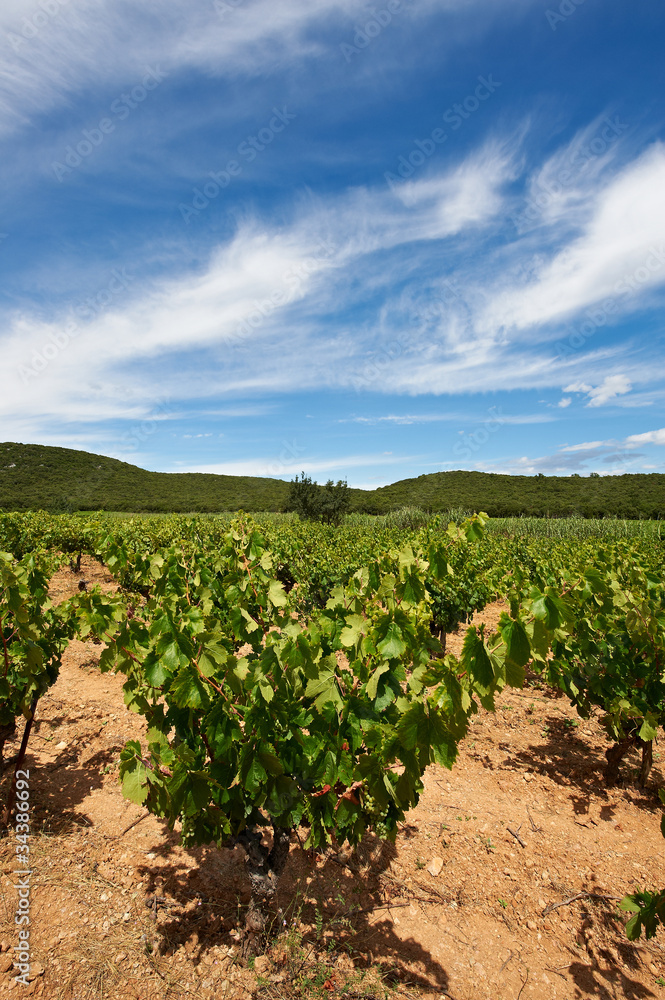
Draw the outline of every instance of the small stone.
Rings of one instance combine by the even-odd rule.
[[[655,976],[659,976],[659,971],[656,966],[652,963],[649,963],[648,966],[650,972]]]
[[[530,930],[535,930],[538,928],[537,927],[536,923],[532,920],[527,920],[527,928]]]
[[[100,901],[103,902],[107,902],[109,899],[109,895],[105,892],[100,895]]]
[[[10,955],[3,955],[0,959],[0,973],[2,974],[6,973],[11,970],[13,965],[13,961]]]
[[[543,881],[547,881],[549,878],[549,870],[545,870],[541,873],[541,877]]]
[[[67,745],[67,743],[63,741],[61,741],[61,742],[55,745],[54,749],[57,750],[62,750],[66,749]]]
[[[9,951],[11,947],[10,943],[7,940],[3,939],[0,943],[0,953],[3,953]]]
[[[443,859],[439,857],[434,857],[430,862],[430,863],[427,867],[427,871],[434,877],[440,875],[444,865]]]
[[[254,970],[257,975],[264,975],[269,970],[270,966],[270,961],[268,957],[264,955],[260,955],[255,958],[254,965]]]
[[[156,859],[157,855],[153,852],[150,852],[146,854],[147,859],[152,861]]]
[[[115,964],[119,964],[127,957],[125,952],[120,952],[116,955],[114,960]]]
[[[127,910],[123,915],[123,922],[128,923],[131,918],[131,913]]]
[[[29,980],[33,980],[33,979],[43,975],[45,971],[44,967],[38,962],[31,962],[30,967]]]

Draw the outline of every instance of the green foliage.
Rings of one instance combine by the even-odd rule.
[[[387,527],[391,528],[415,530],[425,527],[429,522],[430,516],[420,507],[411,505],[399,508],[388,513],[384,518],[384,523]]]
[[[663,671],[665,648],[665,586],[661,574],[651,570],[651,558],[623,542],[612,545],[597,546],[585,566],[561,571],[561,585],[540,587],[532,586],[533,573],[515,572],[515,585],[521,599],[529,602],[535,621],[531,640],[543,646],[537,654],[537,662],[550,681],[566,692],[582,717],[588,718],[594,705],[603,709],[602,721],[609,736],[616,741],[635,734],[643,743],[653,740],[665,719],[665,681]]]
[[[665,891],[657,892],[650,892],[645,890],[627,896],[622,899],[619,905],[621,909],[633,914],[626,924],[625,929],[628,939],[632,941],[639,939],[643,929],[647,940],[655,935],[659,925],[665,924]]]
[[[68,604],[54,608],[48,597],[48,575],[56,563],[52,560],[37,560],[32,554],[17,562],[10,553],[0,552],[0,726],[6,734],[14,730],[16,717],[32,718],[36,702],[57,679],[62,654],[75,629]],[[0,740],[0,758],[4,741],[3,736]]]
[[[300,477],[296,476],[290,486],[286,509],[296,513],[302,520],[317,521],[327,524],[339,524],[349,508],[350,502],[350,496],[347,482],[340,480],[335,484],[332,480],[328,480],[324,486],[320,486],[303,472]]]
[[[438,644],[430,637],[427,575],[446,563],[434,542],[428,552],[408,548],[381,557],[356,571],[345,586],[336,587],[323,609],[315,609],[306,622],[293,616],[294,606],[273,573],[274,564],[263,537],[250,522],[239,521],[214,553],[186,545],[161,550],[145,560],[137,559],[130,571],[138,587],[152,580],[147,601],[130,613],[126,597],[84,593],[78,599],[81,636],[96,634],[108,642],[99,667],[124,672],[126,705],[145,716],[149,726],[147,747],[131,741],[123,751],[120,771],[126,795],[172,823],[180,821],[184,843],[223,842],[267,821],[287,830],[302,824],[309,827],[308,846],[322,846],[334,835],[355,845],[369,828],[384,837],[395,837],[397,824],[420,797],[423,771],[432,761],[451,768],[478,703],[491,704],[494,692],[507,683],[506,646],[501,637],[491,647],[478,635],[459,663],[454,657],[436,658]],[[462,537],[474,538],[483,525],[476,517],[463,526]]]
[[[619,904],[620,909],[634,914],[628,921],[625,928],[628,939],[635,940],[639,939],[644,928],[646,938],[650,940],[656,933],[659,925],[665,925],[665,890],[658,892],[651,892],[644,890],[624,897]],[[661,832],[665,838],[665,813],[661,817]],[[661,789],[659,793],[661,803],[665,805],[665,792]]]
[[[606,731],[615,740],[651,742],[665,723],[665,589],[662,545],[645,536],[618,540],[516,536],[494,531],[484,513],[450,525],[433,515],[421,526],[401,526],[357,515],[338,526],[284,516],[110,518],[18,513],[0,516],[0,546],[15,550],[0,556],[0,624],[4,662],[0,661],[0,726],[31,715],[36,700],[56,678],[63,648],[73,633],[105,642],[99,668],[123,672],[125,703],[149,722],[147,742],[130,741],[122,751],[120,771],[125,795],[181,828],[185,843],[228,842],[268,823],[282,831],[305,826],[310,847],[324,845],[333,837],[356,844],[368,829],[388,839],[421,794],[423,770],[432,762],[450,768],[479,704],[492,711],[496,694],[507,685],[522,686],[527,665],[565,692],[585,719],[599,706]],[[47,581],[52,568],[82,550],[104,561],[124,588],[117,594],[83,593],[55,609],[48,602]],[[446,654],[439,637],[497,595],[507,596],[509,608],[490,637],[482,627],[467,629],[460,658]],[[624,899],[630,936],[653,935],[665,912],[665,893],[645,891]]]
[[[158,512],[285,511],[290,487],[289,483],[265,477],[241,477],[187,473],[153,473],[111,458],[69,449],[6,442],[0,445],[0,511],[39,510],[63,512],[107,510],[121,512]],[[575,515],[585,518],[615,517],[632,519],[661,518],[665,515],[665,478],[661,473],[592,477],[512,476],[454,470],[408,479],[371,491],[348,489],[351,511],[379,515],[414,507],[433,512],[486,510],[493,518],[528,516],[553,519]]]

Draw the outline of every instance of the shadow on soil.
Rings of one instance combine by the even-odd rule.
[[[576,814],[582,816],[588,814],[592,797],[608,800],[608,787],[603,774],[606,763],[604,752],[593,746],[579,734],[575,726],[557,716],[548,716],[541,731],[546,734],[546,741],[516,752],[500,766],[515,767],[516,762],[536,769],[561,786],[568,786],[571,790],[570,798]],[[661,779],[660,772],[654,769],[648,786],[644,789],[638,786],[635,781],[639,767],[639,756],[633,749],[626,756],[621,768],[622,780],[611,788],[622,790],[628,795],[635,806],[650,811],[658,810],[658,801],[654,781],[658,783]],[[611,821],[616,807],[609,803],[600,807],[601,820]]]
[[[43,832],[66,833],[81,827],[90,827],[90,818],[79,808],[90,792],[103,787],[105,774],[116,767],[124,743],[115,743],[99,751],[84,761],[88,749],[98,741],[100,733],[96,730],[81,734],[74,744],[58,752],[54,760],[47,763],[38,763],[34,753],[43,745],[40,735],[40,719],[36,718],[23,767],[28,771],[39,772],[39,782],[33,784],[31,791],[32,823],[33,833]],[[8,762],[0,773],[0,802],[5,800],[14,772],[14,764]],[[47,723],[51,727],[67,720],[66,716],[56,716]],[[13,742],[17,748],[22,734],[20,730]],[[14,748],[8,746],[8,754],[14,752]]]
[[[386,902],[386,888],[380,880],[395,855],[395,847],[368,836],[353,857],[340,863],[333,857],[312,856],[293,843],[287,867],[280,881],[278,896],[281,913],[276,921],[278,931],[292,929],[302,936],[303,965],[315,953],[330,951],[331,965],[339,954],[352,955],[356,969],[369,968],[380,962],[387,980],[404,980],[426,990],[446,991],[450,980],[444,968],[415,939],[402,940],[395,932],[389,912],[412,904],[404,895]],[[148,877],[147,914],[154,910],[156,952],[163,954],[183,945],[196,965],[212,945],[234,945],[233,931],[244,926],[244,915],[250,896],[242,850],[195,849],[187,852],[198,865],[191,869],[175,862],[155,868],[147,865],[137,870]],[[152,849],[166,859],[170,853],[168,845],[162,844]],[[383,910],[387,919],[375,919]],[[310,929],[298,931],[303,923]]]
[[[642,962],[635,948],[626,938],[623,929],[623,922],[612,908],[612,904],[603,902],[593,903],[589,901],[581,906],[580,924],[582,937],[589,957],[589,964],[579,961],[573,961],[567,970],[581,996],[597,996],[603,998],[645,998],[656,997],[656,993],[632,978],[631,973],[638,974]],[[588,891],[593,891],[594,887],[590,886]]]

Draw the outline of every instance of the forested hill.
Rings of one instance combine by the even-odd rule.
[[[464,471],[449,471],[400,481],[367,494],[381,511],[412,504],[428,509],[439,510],[461,507],[470,510],[484,510],[493,517],[526,515],[537,516],[556,516],[575,514],[587,517],[616,516],[630,518],[665,518],[665,474],[630,474],[601,477],[516,476]]]
[[[153,473],[118,460],[70,449],[12,443],[0,444],[0,510],[42,510],[53,511],[96,510],[146,512],[215,512],[224,510],[279,511],[285,507],[289,486],[285,481],[267,478],[190,473]],[[665,474],[641,474],[594,478],[509,476],[476,472],[456,471],[430,474],[401,481],[374,491],[351,490],[352,510],[380,514],[409,504],[434,511],[454,509],[484,510],[492,516],[579,514],[583,516],[665,517]]]

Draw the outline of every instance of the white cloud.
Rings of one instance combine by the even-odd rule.
[[[560,148],[539,168],[535,171],[528,184],[526,205],[518,217],[522,230],[537,225],[577,226],[589,211],[593,211],[594,199],[599,189],[605,184],[609,170],[622,150],[623,138],[630,128],[615,115],[601,115],[578,131],[571,141]]]
[[[624,299],[665,283],[665,247],[662,221],[665,216],[665,144],[656,143],[596,194],[590,216],[586,209],[580,221],[582,232],[541,266],[535,278],[526,284],[496,293],[479,320],[482,329],[523,330],[569,317],[604,300],[612,300],[612,313],[624,308]],[[607,310],[602,325],[607,323]]]
[[[585,442],[574,445],[561,447],[560,451],[564,453],[574,453],[584,451],[596,450],[602,447],[606,447],[610,445],[616,445],[617,442],[597,440],[599,441]]]
[[[652,386],[660,373],[643,344],[629,356],[626,343],[576,351],[561,362],[545,337],[531,336],[521,341],[481,328],[493,288],[508,281],[515,258],[530,258],[532,247],[523,241],[483,254],[484,237],[493,234],[496,202],[513,168],[501,145],[492,141],[448,170],[391,191],[387,185],[352,190],[327,198],[308,197],[293,209],[291,224],[244,223],[229,241],[216,249],[202,270],[128,291],[88,324],[79,323],[79,333],[64,350],[52,347],[67,329],[68,315],[47,319],[25,312],[7,316],[0,345],[4,369],[15,374],[48,350],[53,357],[36,379],[7,381],[0,408],[8,437],[35,441],[47,426],[144,420],[157,399],[169,397],[169,411],[159,419],[176,419],[188,400],[206,401],[220,416],[240,414],[245,401],[255,415],[265,412],[260,394],[338,387],[376,393],[455,395],[565,385],[563,393],[585,393],[589,408],[624,398],[632,386]],[[461,192],[461,170],[494,192],[485,202],[487,232],[480,230],[478,208]],[[462,415],[414,414],[383,416],[383,423],[468,419]],[[503,422],[531,424],[557,419],[544,414],[503,416]],[[459,245],[473,249],[460,264]],[[354,307],[360,304],[367,319],[356,320]],[[458,238],[449,234],[452,221],[461,228]],[[377,302],[371,315],[366,303]]]
[[[626,438],[626,442],[631,446],[637,446],[647,444],[665,445],[665,428],[651,431],[640,434],[631,435]]]
[[[438,224],[440,236],[455,234],[474,223],[483,223],[497,214],[504,203],[499,188],[515,176],[514,154],[508,141],[502,145],[490,141],[482,150],[469,157],[450,173],[406,182],[394,188],[395,192],[406,207],[427,207]]]
[[[575,382],[563,388],[563,392],[589,393],[592,389],[592,386],[586,383],[582,382]]]
[[[628,393],[632,387],[631,381],[623,374],[613,374],[605,377],[601,383],[594,387],[585,382],[575,382],[563,388],[563,392],[585,393],[588,398],[587,407],[599,407],[621,395]],[[571,400],[562,400],[558,405],[568,406]]]
[[[563,397],[557,404],[558,407],[563,409],[569,407],[572,401],[572,397]]]
[[[631,388],[631,382],[623,375],[613,375],[606,377],[600,385],[592,389],[589,393],[589,401],[587,406],[592,407],[597,407],[601,406],[620,395],[623,395],[629,392]]]
[[[352,40],[356,24],[365,24],[373,16],[363,0],[246,0],[237,6],[217,13],[211,0],[161,0],[156,4],[138,4],[130,0],[67,0],[57,17],[46,13],[36,4],[27,4],[22,0],[4,0],[0,8],[0,25],[8,34],[0,59],[0,133],[28,123],[33,116],[70,103],[72,95],[89,87],[126,86],[151,63],[159,62],[169,71],[197,69],[214,76],[263,75],[282,67],[292,69],[299,61],[328,54],[337,61],[342,59],[339,44]],[[452,12],[472,6],[490,10],[498,4],[484,0],[420,0],[401,15],[421,19],[438,12]],[[504,0],[503,8],[515,7],[515,0]]]
[[[389,423],[397,425],[409,425],[421,423],[427,423],[443,421],[457,421],[463,418],[458,414],[448,414],[388,415],[367,417],[363,416],[342,419],[338,422],[350,422],[370,425],[374,425],[384,423]]]
[[[22,313],[9,318],[2,346],[4,366],[20,374],[0,403],[0,414],[29,416],[37,423],[51,417],[84,422],[111,418],[140,419],[157,393],[179,399],[263,390],[282,391],[328,381],[343,385],[357,377],[359,344],[346,334],[314,332],[312,320],[288,320],[289,338],[283,339],[284,324],[297,305],[306,301],[305,317],[338,306],[337,284],[362,277],[364,295],[372,281],[373,253],[443,237],[448,229],[446,199],[454,200],[455,227],[464,226],[464,211],[469,211],[468,225],[476,226],[480,215],[472,203],[458,204],[458,185],[446,179],[459,173],[459,168],[425,183],[435,187],[440,218],[432,218],[430,193],[408,208],[387,186],[351,191],[328,202],[311,200],[299,208],[291,226],[272,230],[257,223],[242,225],[228,243],[215,250],[204,272],[155,282],[153,286],[118,296],[107,311],[71,330],[72,315],[48,321]],[[192,355],[198,350],[215,353],[202,373],[199,358],[154,384],[147,382],[136,362],[171,364],[176,356]],[[479,163],[487,164],[492,156],[484,149],[464,161],[476,176]],[[504,162],[498,163],[487,184],[500,184],[505,172]],[[376,280],[381,285],[390,280],[383,267]],[[223,388],[215,374],[221,365],[225,371]],[[25,388],[39,386],[38,399]],[[79,387],[76,394],[70,393],[73,382]]]
[[[211,473],[221,475],[252,476],[282,476],[299,474],[303,469],[307,474],[335,472],[348,469],[398,464],[416,459],[420,456],[395,456],[389,453],[366,454],[308,460],[306,455],[296,460],[284,461],[278,456],[272,457],[240,459],[235,461],[180,467],[172,471],[195,473]]]

